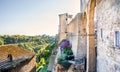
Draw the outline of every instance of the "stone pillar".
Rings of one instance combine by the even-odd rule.
[[[94,10],[96,2],[95,0],[91,0],[88,6],[88,12],[87,25],[87,72],[96,72],[96,54],[95,45],[95,41],[94,28]]]

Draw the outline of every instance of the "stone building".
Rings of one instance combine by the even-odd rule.
[[[4,46],[0,46],[0,72],[36,72],[36,65],[35,67],[36,63],[36,58],[34,53],[28,51],[18,47],[17,45],[2,45]]]
[[[119,37],[120,27],[119,22],[120,16],[119,18],[120,12],[120,1],[118,0],[80,0],[81,5],[80,6],[81,13],[86,13],[86,22],[87,44],[87,72],[120,72],[119,53],[120,40]],[[95,28],[98,28],[96,29],[97,33],[97,37],[95,42]],[[98,45],[95,45],[96,44]]]
[[[85,34],[86,36],[85,27],[83,23],[83,20],[82,20],[84,16],[83,17],[82,13],[78,13],[75,17],[75,18],[72,19],[70,23],[68,23],[67,28],[67,36],[68,40],[72,43],[72,49],[75,56],[76,61],[78,59],[82,59],[80,58],[86,57],[86,47],[85,43],[88,41],[86,41],[86,37]]]
[[[66,30],[67,28],[67,33],[64,33],[65,37],[63,37],[69,39],[72,44],[72,49],[75,56],[75,62],[79,62],[77,64],[81,63],[81,60],[82,62],[85,57],[88,60],[85,62],[87,65],[86,67],[88,72],[95,72],[96,70],[96,55],[95,34],[94,22],[94,18],[96,2],[95,0],[80,0],[80,5],[81,3],[80,8],[81,8],[80,11],[81,9],[80,13],[77,14],[74,19],[71,20],[71,22],[65,25],[64,24],[64,29],[62,30]],[[59,29],[62,29],[60,26]],[[62,25],[61,22],[60,25]],[[61,38],[62,40],[62,37]]]
[[[69,17],[67,16],[70,16],[66,13],[62,14],[59,15],[60,20],[59,24],[60,22],[59,29],[59,41],[61,41],[63,39],[67,39],[71,42],[72,46],[72,49],[75,56],[77,58],[80,56],[77,55],[82,55],[80,57],[87,56],[86,55],[86,49],[85,51],[84,47],[81,47],[84,46],[85,42],[83,42],[82,43],[83,39],[85,41],[86,39],[87,38],[84,39],[85,34],[86,36],[86,29],[85,28],[86,26],[84,22],[86,21],[83,21],[84,15],[82,15],[82,13],[75,14],[77,15],[73,18]],[[67,20],[70,18],[71,20],[68,22]],[[79,50],[79,49],[83,49],[84,50]],[[78,54],[78,53],[82,53],[83,54]],[[80,46],[78,45],[82,45]],[[80,51],[82,52],[79,52]]]
[[[86,42],[87,44],[86,28],[86,20],[82,20],[85,18],[85,12],[84,14],[82,13],[75,14],[77,15],[73,18],[70,17],[73,16],[66,13],[62,14],[59,15],[60,20],[59,31],[59,41],[61,41],[63,39],[68,39],[70,42],[72,46],[72,50],[75,57],[75,63],[79,68],[81,63],[83,66],[83,62],[85,65],[85,61],[83,61],[84,57],[85,59],[87,55],[87,47]],[[71,19],[70,20],[70,21],[67,20]]]
[[[95,36],[95,23],[94,25],[95,21],[95,12],[96,0],[80,0],[81,6],[80,4],[81,8],[80,6],[81,10],[80,8],[81,12],[82,14],[83,12],[84,18],[83,20],[85,20],[86,30],[87,44],[86,42],[87,46],[87,62],[86,63],[87,67],[86,65],[87,72],[96,72],[96,47],[95,43],[96,45]]]
[[[79,62],[85,57],[86,57],[86,61],[87,60],[84,65],[86,69],[86,72],[120,72],[120,49],[120,21],[119,23],[120,17],[119,18],[120,12],[120,0],[80,0],[80,13],[77,14],[70,22],[66,24],[64,29],[66,30],[64,34],[66,36],[63,38],[67,38],[70,41],[72,45],[72,49],[75,56],[75,62]],[[80,63],[76,63],[78,64]]]
[[[67,28],[68,18],[72,18],[71,14],[69,17],[67,13],[63,13],[65,14],[59,14],[59,29],[58,33],[59,31],[58,36],[58,40],[61,41],[62,39],[66,39],[66,32]]]
[[[120,72],[120,0],[98,0],[100,1],[95,3],[97,3],[96,7],[97,27],[98,25],[97,31],[98,29],[97,38],[97,72]]]

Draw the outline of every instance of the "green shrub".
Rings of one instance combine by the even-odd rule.
[[[67,61],[69,60],[59,59],[58,60],[58,64],[59,64],[64,67],[65,70],[68,70],[71,65],[72,64]]]

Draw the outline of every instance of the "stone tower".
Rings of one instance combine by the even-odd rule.
[[[67,35],[67,25],[70,17],[71,19],[72,17],[72,15],[68,15],[68,13],[63,13],[65,14],[59,14],[59,36],[58,34],[59,38],[59,41],[63,40],[61,39],[66,39]]]

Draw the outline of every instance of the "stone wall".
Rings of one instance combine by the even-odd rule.
[[[79,18],[78,20],[79,14],[78,14],[74,17],[76,18],[73,18],[71,22],[67,25],[67,30],[68,34],[67,32],[67,38],[70,42],[72,45],[72,50],[75,57],[76,58],[77,57],[77,53],[78,43],[78,22]]]
[[[87,51],[87,44],[86,46],[87,41],[86,32],[86,27],[85,29],[86,24],[84,22],[84,13],[79,13],[78,18],[78,43],[77,54],[77,58],[81,58],[80,59],[84,57],[86,57]]]
[[[69,39],[72,44],[72,49],[74,53],[75,57],[75,58],[79,58],[83,56],[83,55],[87,53],[87,70],[86,72],[120,72],[120,0],[81,0],[83,4],[84,5],[80,5],[82,9],[81,8],[82,15],[84,17],[79,18],[81,15],[77,14],[75,18],[67,25],[67,35],[66,35],[68,39]],[[96,30],[97,32],[97,37],[95,40],[95,28],[97,28]],[[97,44],[97,49],[96,50],[96,45],[94,44]],[[96,23],[96,27],[95,26]],[[96,42],[97,39],[97,43]],[[87,52],[86,51],[87,48]],[[95,20],[97,21],[94,21]],[[85,36],[82,36],[83,35]]]
[[[65,14],[60,14],[59,17],[59,36],[58,34],[59,38],[59,41],[61,41],[61,40],[66,38],[66,32],[65,34],[67,25],[66,19],[67,17],[66,18],[67,13],[63,13]]]
[[[120,72],[120,46],[116,47],[115,46],[115,31],[116,31],[120,32],[120,4],[120,0],[99,0],[99,1],[96,6],[97,23],[98,32],[97,33],[97,72]],[[119,40],[119,46],[120,44],[120,38]],[[119,34],[119,39],[120,37],[120,33]]]
[[[19,64],[14,68],[8,71],[9,72],[36,72],[36,56],[32,57],[34,58],[28,59],[26,61],[22,62]]]
[[[96,0],[85,0],[86,4],[84,13],[85,11],[86,15],[86,29],[87,43],[86,42],[87,48],[87,72],[96,72],[96,52],[95,43],[96,45],[95,40],[95,31],[94,26],[95,28],[94,24],[94,20],[95,16],[94,17],[95,13],[95,10]]]
[[[35,56],[31,59],[30,59],[24,63],[24,66],[21,66],[20,72],[24,71],[27,72],[36,72],[36,56]]]

